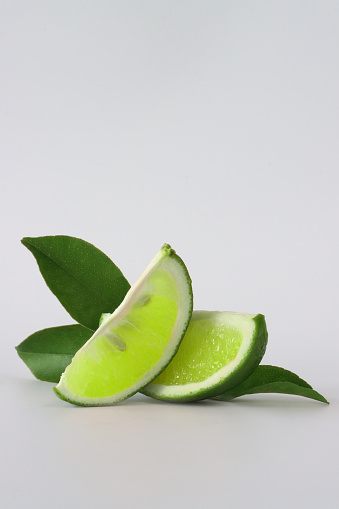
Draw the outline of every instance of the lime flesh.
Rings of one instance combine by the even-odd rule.
[[[143,393],[154,398],[172,401],[190,401],[208,398],[220,394],[237,385],[250,375],[260,362],[265,352],[267,341],[267,330],[264,315],[245,314],[229,312],[194,311],[191,321],[184,338],[174,358],[164,371],[151,383],[142,389]]]
[[[173,357],[187,328],[192,312],[192,291],[190,278],[183,262],[168,245],[165,244],[146,270],[132,287],[121,304],[110,317],[106,315],[99,328],[85,345],[77,352],[72,361],[63,374],[55,392],[60,398],[78,405],[106,405],[115,403],[127,398],[153,379],[163,370]]]

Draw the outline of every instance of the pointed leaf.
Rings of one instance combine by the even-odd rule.
[[[21,242],[30,250],[35,257],[42,275],[50,289],[73,318],[81,324],[93,330],[97,329],[101,314],[105,312],[113,312],[123,300],[130,286],[118,267],[101,251],[91,244],[80,239],[67,236],[45,236],[47,237],[25,238]]]
[[[325,403],[329,403],[322,395],[317,392],[306,382],[293,373],[280,367],[273,366],[260,365],[256,369],[245,381],[232,389],[214,398],[221,401],[228,401],[241,396],[249,394],[266,393],[280,393],[297,395],[317,400]]]
[[[71,361],[74,355],[93,334],[93,331],[80,325],[79,324],[66,326],[54,327],[38,331],[31,335],[16,347],[18,354],[28,367],[36,378],[43,381],[54,382],[59,382],[60,376]]]

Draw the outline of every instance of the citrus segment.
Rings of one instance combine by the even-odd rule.
[[[176,351],[189,323],[192,311],[192,294],[191,281],[184,263],[167,244],[165,244],[146,270],[132,287],[121,304],[111,316],[104,315],[99,328],[90,339],[75,355],[70,366],[66,369],[55,391],[59,397],[76,404],[85,405],[105,405],[115,403],[129,397],[157,376],[168,364]]]
[[[142,393],[162,400],[185,401],[204,399],[219,394],[240,383],[252,373],[262,359],[267,343],[267,329],[263,315],[245,314],[229,312],[219,312],[197,311],[192,314],[190,324],[176,355],[164,371],[151,383],[142,389]]]

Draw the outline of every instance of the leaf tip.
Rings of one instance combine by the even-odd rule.
[[[30,246],[32,242],[30,241],[34,240],[30,237],[24,237],[21,239],[21,243],[27,248],[29,248],[29,246]]]

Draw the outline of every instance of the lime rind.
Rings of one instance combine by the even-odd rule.
[[[168,255],[174,255],[176,254],[175,250],[168,244],[166,243],[162,246],[161,250],[162,252],[167,254]]]
[[[238,316],[242,322],[241,327],[243,334],[243,339],[238,352],[235,358],[225,366],[210,376],[199,382],[193,382],[180,385],[174,385],[157,384],[156,381],[149,384],[140,391],[146,395],[157,399],[169,401],[191,401],[212,398],[229,390],[236,386],[248,377],[259,364],[265,352],[268,338],[267,330],[264,315],[254,315],[235,313],[219,312],[195,311],[192,316],[192,320],[207,319],[213,319],[222,321],[226,315],[228,320],[233,316]]]
[[[70,366],[68,366],[62,376],[58,385],[53,389],[58,397],[68,402],[82,406],[96,406],[109,405],[120,402],[134,394],[157,377],[172,359],[177,351],[189,324],[193,308],[193,295],[190,276],[184,263],[181,259],[169,245],[165,244],[129,291],[123,301],[110,317],[106,315],[99,328],[94,334],[76,354]],[[106,397],[87,397],[77,394],[68,387],[67,380],[69,371],[72,367],[74,359],[82,355],[88,348],[89,344],[104,335],[106,330],[114,323],[119,323],[129,312],[134,304],[142,294],[148,279],[158,269],[163,270],[172,276],[177,285],[178,293],[178,308],[177,317],[169,339],[158,362],[144,373],[136,383],[125,389]]]

